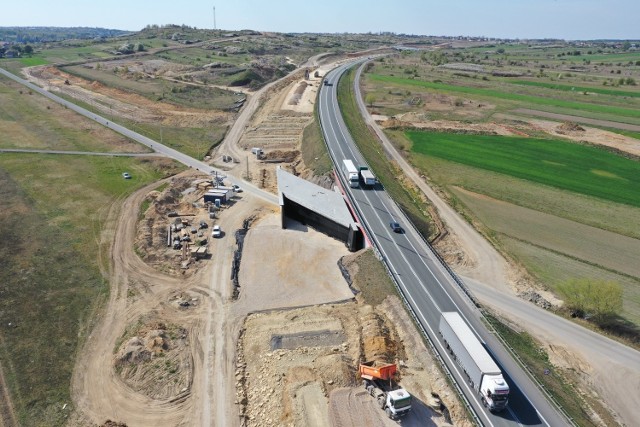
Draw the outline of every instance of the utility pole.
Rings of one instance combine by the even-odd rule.
[[[217,28],[216,23],[216,18],[215,5],[213,8],[213,14],[214,26],[214,30],[218,29]]]

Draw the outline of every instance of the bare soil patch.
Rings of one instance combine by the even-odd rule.
[[[194,265],[199,261],[191,257],[191,249],[202,246],[207,247],[210,239],[211,227],[215,221],[209,218],[208,212],[204,209],[203,194],[212,186],[210,177],[201,173],[190,172],[171,179],[168,186],[160,191],[152,191],[146,197],[144,206],[148,205],[146,211],[140,213],[141,218],[138,225],[135,245],[136,251],[146,263],[163,272],[172,275],[190,275],[194,273]],[[179,248],[174,248],[172,239],[171,245],[167,247],[169,228],[173,236],[190,239],[182,242]],[[202,221],[208,225],[205,229],[199,225]],[[192,233],[194,227],[196,232]]]
[[[231,231],[241,227],[244,218],[255,215],[262,205],[258,202],[239,203],[220,212],[216,220],[228,234],[210,244],[215,259],[200,261],[193,273],[178,277],[165,274],[169,269],[160,262],[153,268],[134,253],[134,241],[140,221],[140,206],[158,184],[139,191],[126,201],[118,218],[112,249],[111,297],[106,311],[81,353],[74,375],[74,404],[77,409],[68,425],[75,426],[93,425],[108,419],[121,421],[129,425],[204,425],[214,422],[218,425],[235,425],[225,383],[234,379],[219,373],[228,370],[223,361],[230,360],[226,335],[217,336],[225,327],[224,303],[230,299],[232,285],[229,276],[233,248]],[[197,174],[187,172],[174,178],[178,190],[198,180]],[[190,195],[178,191],[172,203]],[[160,214],[173,205],[160,205]],[[161,239],[157,242],[164,248],[167,243]],[[215,378],[220,378],[220,384],[213,386]],[[171,188],[171,180],[166,180],[167,189]],[[165,195],[167,200],[172,198],[169,190]],[[216,402],[222,402],[218,411]]]
[[[272,216],[253,225],[245,238],[239,277],[241,286],[239,304],[246,308],[246,312],[328,303],[348,300],[354,297],[337,267],[337,262],[340,257],[349,253],[344,244],[312,229],[300,224],[290,224],[293,228],[282,230],[277,216]]]
[[[149,187],[125,202],[114,241],[112,295],[106,315],[88,342],[76,371],[74,401],[79,409],[78,425],[101,422],[107,418],[121,420],[131,425],[326,425],[330,424],[329,397],[333,389],[358,387],[357,363],[369,357],[399,362],[406,386],[415,397],[415,422],[431,419],[435,425],[446,425],[445,419],[427,405],[440,406],[430,393],[440,394],[447,405],[455,406],[455,395],[433,378],[441,377],[434,363],[417,354],[428,352],[410,339],[416,334],[410,320],[390,321],[406,315],[398,302],[376,307],[353,301],[353,295],[336,264],[347,252],[343,244],[305,227],[292,224],[282,231],[279,217],[246,192],[216,217],[226,234],[221,238],[210,242],[213,259],[188,265],[186,271],[175,250],[166,247],[167,213],[177,211],[181,218],[198,218],[205,213],[198,199],[207,186],[198,183],[199,177],[189,171],[156,191]],[[298,77],[278,86],[269,95],[267,106],[258,112],[252,125],[264,126],[265,136],[270,132],[296,136],[287,127],[299,127],[299,136],[312,116],[283,109],[288,100],[281,92],[297,83]],[[236,245],[232,235],[247,217],[255,218],[245,238],[240,269],[240,298],[233,303],[229,273]],[[275,189],[275,179],[270,176],[276,165],[246,153],[251,180],[261,175],[263,188]],[[299,141],[292,145],[272,139],[273,144],[263,147],[269,156],[286,157],[299,150]],[[295,157],[289,166],[301,173],[306,169]],[[300,84],[293,90],[304,97],[309,87],[301,93]],[[145,199],[146,212],[138,212]],[[408,350],[405,341],[416,348]],[[362,419],[351,418],[356,425]]]
[[[378,426],[393,425],[361,386],[357,373],[357,363],[366,360],[379,360],[400,363],[402,374],[401,384],[415,396],[413,413],[403,420],[403,425],[447,425],[447,419],[439,412],[441,401],[433,396],[441,395],[445,405],[456,407],[456,399],[421,340],[413,331],[413,326],[397,297],[389,297],[377,308],[359,302],[353,302],[250,314],[244,323],[239,344],[236,375],[237,387],[236,399],[247,426],[292,425],[367,425]],[[350,268],[350,277],[358,277],[357,270]],[[290,282],[294,277],[282,277],[280,283]],[[455,410],[454,417],[465,417],[462,413]],[[302,292],[308,295],[315,291],[311,288]],[[242,290],[251,298],[255,297],[250,291]],[[353,256],[348,266],[355,267]],[[287,342],[293,345],[282,345]]]
[[[213,156],[218,165],[225,168],[239,168],[237,173],[261,188],[274,193],[278,190],[274,171],[279,165],[298,175],[308,176],[309,172],[303,162],[300,152],[304,129],[312,121],[316,95],[322,77],[314,77],[315,73],[312,69],[309,79],[305,81],[304,72],[297,72],[270,87],[259,96],[262,103],[247,123],[246,129],[240,138],[236,148],[220,147]],[[220,161],[226,152],[233,153],[234,163]],[[261,148],[265,156],[257,156],[251,153],[252,148]]]
[[[125,338],[114,360],[115,368],[122,379],[133,389],[155,399],[168,399],[173,398],[189,389],[193,376],[193,364],[187,348],[188,344],[188,331],[176,325],[166,323],[159,321],[147,321],[139,324],[138,328]]]
[[[54,92],[59,92],[86,103],[97,109],[103,116],[116,116],[136,122],[149,123],[161,123],[167,126],[176,127],[205,127],[209,125],[227,124],[233,118],[232,114],[219,111],[193,109],[160,102],[155,102],[137,94],[106,86],[96,81],[92,82],[69,74],[50,66],[24,68],[27,79]]]

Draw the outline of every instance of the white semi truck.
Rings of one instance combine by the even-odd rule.
[[[351,188],[355,188],[359,187],[359,177],[358,170],[355,166],[352,160],[348,159],[343,160],[343,165],[342,169],[344,173],[345,177],[348,181]]]
[[[482,402],[490,411],[495,412],[505,409],[508,403],[509,387],[503,377],[499,368],[467,324],[457,312],[442,312],[440,321],[439,331],[448,349],[464,372],[472,388],[479,393]]]

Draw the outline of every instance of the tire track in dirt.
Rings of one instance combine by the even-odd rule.
[[[0,363],[0,427],[18,427],[19,425],[16,419],[15,414],[10,395],[9,390],[6,384],[4,376],[4,371],[2,366]],[[0,340],[2,340],[1,336]]]
[[[235,344],[241,324],[237,315],[228,319],[232,288],[228,273],[235,246],[232,230],[241,228],[243,219],[253,215],[263,204],[246,195],[234,203],[232,215],[224,214],[217,220],[228,233],[225,237],[213,240],[210,246],[215,261],[204,264],[200,270],[188,278],[166,276],[143,262],[134,252],[134,244],[139,217],[139,207],[149,192],[161,183],[156,182],[139,190],[125,200],[115,200],[111,206],[105,205],[101,210],[106,227],[102,234],[96,237],[96,242],[104,247],[104,241],[111,241],[110,266],[102,266],[102,270],[110,275],[111,290],[109,300],[79,356],[73,378],[72,393],[78,424],[101,423],[108,419],[124,422],[131,427],[157,425],[240,426],[235,403],[234,363],[235,359]],[[187,372],[187,387],[165,399],[155,399],[135,390],[115,371],[114,353],[125,331],[145,316],[151,314],[167,324],[180,324],[187,332],[191,372]],[[185,310],[169,303],[172,295],[184,292],[201,294],[198,305]]]
[[[184,420],[184,415],[191,403],[189,399],[177,399],[153,400],[129,388],[116,373],[113,366],[113,351],[119,338],[130,320],[135,319],[157,305],[158,295],[172,289],[184,287],[178,279],[173,279],[157,273],[141,261],[133,252],[133,242],[140,204],[150,190],[159,184],[155,183],[141,189],[125,200],[119,213],[111,250],[111,266],[112,272],[110,297],[101,319],[89,337],[79,357],[73,379],[72,392],[77,409],[94,422],[99,423],[109,418],[124,420],[131,426],[140,425],[177,425]],[[141,295],[140,301],[130,305],[127,304],[127,295],[131,284],[137,281],[149,284],[148,291]],[[112,208],[109,216],[113,218],[118,210]]]

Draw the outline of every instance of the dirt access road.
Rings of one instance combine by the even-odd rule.
[[[210,425],[214,411],[219,420],[215,425],[231,425],[226,419],[227,413],[215,407],[216,403],[225,406],[225,398],[217,395],[219,391],[233,389],[233,383],[224,386],[213,382],[233,377],[232,373],[220,375],[225,369],[214,370],[214,364],[223,365],[227,355],[233,355],[233,343],[219,336],[226,323],[224,302],[230,298],[229,269],[231,263],[233,240],[232,236],[217,241],[213,249],[219,262],[212,263],[186,280],[167,276],[146,265],[133,251],[139,207],[149,191],[158,186],[156,182],[136,192],[123,203],[121,210],[114,204],[107,223],[116,224],[111,252],[111,287],[110,298],[103,315],[80,354],[74,374],[72,389],[77,416],[70,425],[84,425],[103,422],[107,419],[122,420],[130,426],[171,425]],[[163,399],[154,399],[134,390],[118,375],[114,365],[114,351],[126,330],[151,314],[166,322],[180,325],[186,332],[191,360],[190,385],[176,394]],[[241,228],[242,220],[262,208],[262,202],[256,200],[251,203],[235,203],[233,215],[223,216],[218,223],[226,230]],[[170,303],[176,292],[201,295],[200,304],[192,310],[183,310]],[[103,239],[109,239],[113,230],[106,229]]]
[[[584,388],[600,395],[602,399],[620,418],[625,425],[637,425],[637,409],[640,405],[640,363],[629,363],[629,361],[640,361],[640,353],[626,346],[594,333],[544,310],[534,310],[533,319],[544,317],[544,322],[532,321],[532,313],[525,314],[519,307],[523,301],[517,295],[517,284],[520,275],[491,244],[438,195],[412,167],[398,151],[369,113],[359,93],[358,79],[356,79],[359,108],[368,125],[375,131],[388,155],[395,160],[405,173],[433,204],[451,235],[449,245],[464,253],[466,259],[464,263],[452,266],[483,304],[500,313],[517,325],[526,325],[526,330],[547,346],[547,351],[559,364],[573,368],[578,367],[571,361],[582,360],[579,370],[585,381]],[[498,294],[509,302],[498,303],[493,294]],[[615,147],[623,151],[630,149],[626,142]],[[555,322],[562,322],[563,328],[553,328]],[[609,354],[612,358],[603,358],[602,354]],[[553,298],[536,289],[548,299]],[[612,362],[615,367],[612,371]]]
[[[172,277],[144,263],[134,251],[140,205],[157,183],[137,191],[121,206],[112,206],[103,240],[113,240],[111,251],[111,290],[109,302],[80,355],[74,374],[72,389],[75,411],[69,426],[100,424],[109,419],[127,423],[129,427],[157,425],[239,426],[243,424],[236,398],[236,345],[246,314],[256,310],[271,310],[311,304],[323,304],[349,299],[349,293],[337,267],[337,259],[346,253],[343,245],[310,229],[281,230],[272,209],[246,192],[222,213],[218,222],[226,233],[210,247],[214,258],[192,276]],[[117,364],[130,356],[129,347],[140,348],[141,337],[151,352],[167,345],[167,354],[174,350],[174,341],[182,341],[184,357],[177,359],[154,359],[167,364],[164,375],[157,375],[158,386],[153,391],[135,366]],[[232,234],[246,218],[255,217],[257,221],[264,216],[263,226],[249,232],[240,299],[236,302],[231,301],[232,289],[229,272],[235,246]],[[327,403],[321,398],[324,390],[317,385],[306,389],[299,411],[293,410],[294,425],[304,425],[314,411],[327,412]],[[315,266],[315,271],[304,269],[310,280],[300,281],[291,268],[298,261]],[[421,393],[421,402],[428,401],[429,392],[424,392],[425,379],[418,374],[412,386]],[[352,376],[326,370],[337,375],[331,382],[352,381]],[[185,309],[176,304],[176,295],[195,303]],[[179,331],[178,338],[165,337],[163,329]],[[183,386],[176,387],[166,381],[170,374]],[[413,361],[417,373],[425,373],[425,366]],[[152,341],[145,340],[140,330],[147,336],[154,333]],[[164,369],[163,363],[158,363],[155,374]],[[125,378],[123,372],[132,370],[135,374]],[[286,238],[294,239],[285,244],[279,241]],[[179,366],[171,366],[174,360],[179,360]],[[353,344],[353,352],[361,347]],[[279,327],[287,329],[286,321]],[[300,354],[310,354],[305,348]]]
[[[139,206],[158,182],[136,192],[126,200],[119,210],[115,204],[109,215],[109,224],[116,224],[115,230],[107,228],[103,238],[113,240],[111,260],[111,296],[104,313],[80,354],[73,380],[73,398],[76,409],[70,426],[98,425],[108,419],[124,422],[130,427],[159,425],[242,426],[236,400],[236,345],[244,319],[251,312],[328,303],[353,300],[353,296],[337,267],[337,260],[348,253],[343,244],[304,226],[293,224],[286,230],[281,229],[278,216],[273,209],[251,195],[237,197],[231,206],[220,213],[217,222],[224,231],[223,237],[213,241],[210,248],[214,258],[201,263],[198,271],[189,276],[170,277],[144,263],[134,251],[136,235],[140,234]],[[176,325],[187,342],[181,350],[184,354],[182,365],[177,367],[176,380],[185,379],[183,388],[172,389],[161,374],[151,388],[141,389],[140,384],[148,386],[144,376],[138,375],[137,382],[123,377],[118,362],[131,342],[139,341],[137,330],[150,319],[154,320],[151,329],[158,328],[157,324]],[[232,287],[229,272],[236,246],[232,231],[241,228],[244,218],[253,218],[254,224],[245,239],[241,272],[241,292],[238,301],[232,301]],[[173,346],[167,345],[162,357],[158,356],[160,372]],[[176,294],[189,301],[193,302],[187,309],[176,304]],[[292,266],[301,263],[316,269],[306,268],[304,276]],[[139,362],[151,373],[153,360]],[[301,327],[308,328],[307,316],[300,315]],[[195,172],[182,173],[199,179]],[[280,327],[288,329],[288,322],[281,322]],[[316,400],[322,393],[309,393]],[[319,325],[326,324],[326,318],[322,317]],[[324,412],[328,406],[319,405]]]

